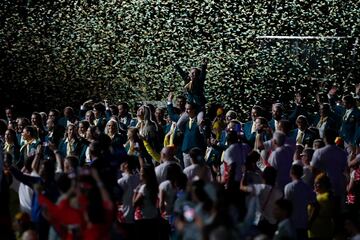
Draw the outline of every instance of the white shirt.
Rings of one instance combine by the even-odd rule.
[[[212,181],[212,175],[210,169],[206,166],[201,166],[197,164],[192,164],[184,169],[183,172],[187,177],[189,181],[193,181],[198,179],[203,173],[200,171],[206,171],[205,174],[206,177],[208,181]]]
[[[155,167],[155,172],[157,180],[159,184],[164,181],[166,180],[167,171],[168,167],[172,164],[176,164],[175,162],[167,160],[168,161],[165,161],[159,165]]]
[[[236,168],[235,171],[235,181],[236,181],[240,182],[242,177],[242,168],[245,163],[246,159],[247,156],[251,149],[250,148],[247,144],[243,144],[235,143],[233,144],[232,144],[225,150],[224,155],[224,162],[229,166],[234,163]]]
[[[346,189],[346,180],[344,174],[343,174],[347,166],[347,156],[346,152],[335,145],[326,145],[325,147],[315,150],[311,162],[311,166],[319,170],[323,171],[329,176],[331,183],[333,189],[336,196],[344,196]]]
[[[292,182],[288,183],[285,187],[284,191],[285,195],[285,199],[291,200],[293,206],[294,206],[292,214],[291,219],[296,229],[306,229],[308,222],[308,215],[307,208],[308,204],[314,201],[315,197],[313,193],[312,188],[301,180],[293,180]]]
[[[210,156],[211,152],[213,149],[213,147],[207,147],[205,154],[205,157],[204,157],[206,161],[207,161]]]
[[[279,131],[278,130],[279,121],[278,121],[274,119],[274,123],[275,131]]]
[[[120,122],[126,125],[127,123],[128,118],[126,115],[125,117],[121,117],[120,120]]]
[[[276,183],[279,189],[283,190],[286,184],[290,182],[291,181],[290,176],[290,170],[292,165],[294,152],[290,146],[286,145],[280,147],[278,147],[273,151],[272,152],[268,160],[269,164],[277,170],[277,176]]]
[[[126,173],[123,173],[122,177],[117,181],[118,185],[120,186],[123,191],[122,200],[122,205],[121,207],[126,223],[132,223],[134,220],[134,216],[133,199],[134,189],[139,185],[140,181],[139,176],[137,175],[130,175]]]
[[[328,117],[326,117],[322,122],[320,118],[320,120],[317,125],[318,131],[319,129],[319,134],[320,138],[323,138],[324,131],[325,129],[325,125],[326,127]]]
[[[91,161],[90,153],[90,149],[91,148],[87,147],[85,153],[85,161],[86,163],[90,163]]]
[[[343,121],[344,119],[346,121],[349,117],[353,110],[352,107],[351,109],[347,109],[343,117]]]
[[[268,159],[270,157],[269,154],[273,149],[274,151],[273,147],[272,140],[268,140],[264,142],[264,149],[260,152],[262,158],[264,159]],[[296,147],[296,139],[290,138],[291,137],[286,137],[285,143],[284,146],[289,146],[295,153]]]
[[[165,207],[166,215],[170,215],[173,213],[174,209],[174,205],[177,192],[176,188],[174,188],[169,180],[165,180],[167,181],[163,181],[159,186],[159,195],[161,191],[162,192],[166,193],[163,195],[165,196],[163,200],[165,203]]]
[[[19,194],[20,210],[25,212],[31,215],[32,203],[33,190],[28,186],[22,183],[20,183],[19,188]],[[36,176],[34,177],[39,177],[39,176],[34,170],[31,174],[24,173],[25,175]]]
[[[256,125],[254,120],[252,123],[251,133],[257,132],[256,131]]]
[[[263,184],[254,184],[248,186],[249,190],[255,195],[258,196],[259,202],[259,209],[256,210],[267,220],[272,224],[276,224],[276,220],[273,214],[273,210],[275,206],[275,202],[283,196],[282,192],[277,188],[269,185]]]

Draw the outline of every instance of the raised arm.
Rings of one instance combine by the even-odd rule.
[[[39,144],[36,149],[36,153],[34,159],[32,163],[32,170],[36,172],[37,173],[39,173],[40,163],[40,161],[43,157],[44,147],[40,144]]]
[[[159,207],[161,212],[165,210],[165,200],[166,194],[164,190],[159,188]]]
[[[141,206],[143,202],[144,196],[141,192],[142,185],[140,185],[136,187],[134,191],[133,200],[133,205],[134,207]]]
[[[91,168],[91,174],[94,179],[96,182],[101,195],[102,201],[105,202],[112,202],[109,194],[100,178],[98,172],[95,168]]]
[[[206,76],[208,61],[209,61],[208,58],[204,58],[201,68],[200,79],[199,77],[200,83],[202,83],[203,84],[205,80]]]
[[[184,81],[186,85],[189,81],[190,80],[187,73],[184,71],[183,72],[182,68],[177,64],[174,65],[175,68],[182,78]]]
[[[173,104],[174,93],[172,92],[170,92],[167,99],[167,111],[169,116],[171,120],[171,121],[176,122],[180,119],[179,115],[175,112]]]
[[[204,84],[206,76],[208,61],[208,60],[206,57],[203,62],[201,67],[201,71],[198,79],[197,80],[192,82],[192,88],[197,94],[197,95],[201,94],[202,96],[204,93]]]
[[[90,99],[90,100],[85,101],[81,106],[79,112],[79,119],[81,120],[85,118],[86,111],[93,108],[92,107],[92,106],[94,102],[92,102],[94,101]]]
[[[59,151],[60,150],[55,150],[54,153],[56,160],[56,173],[62,173],[64,168],[63,167],[63,160],[61,155]]]
[[[263,139],[260,134],[258,137],[255,137],[255,141],[254,146],[257,148],[254,150],[263,150],[265,148]]]
[[[41,178],[40,177],[36,177],[30,176],[24,174],[19,170],[13,166],[10,166],[10,169],[9,169],[13,177],[14,177],[19,181],[28,186],[31,188],[33,188],[33,185],[41,182]]]

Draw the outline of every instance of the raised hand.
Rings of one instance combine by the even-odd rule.
[[[296,105],[300,105],[302,102],[302,97],[300,93],[296,93],[295,96],[295,101]]]
[[[83,106],[86,108],[91,108],[93,104],[93,100],[91,99],[88,100],[83,103]]]
[[[337,87],[333,86],[332,86],[328,93],[330,96],[335,96],[337,91]]]
[[[207,65],[209,61],[209,60],[206,56],[203,61],[203,64]]]
[[[174,93],[172,92],[170,92],[167,99],[169,101],[167,102],[172,102],[174,97]]]

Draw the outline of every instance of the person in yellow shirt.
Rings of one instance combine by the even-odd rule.
[[[221,136],[222,131],[226,128],[226,124],[225,120],[224,109],[221,107],[219,107],[216,112],[216,116],[212,123],[212,131],[215,135],[216,136],[216,140],[219,141]]]
[[[326,174],[322,173],[315,178],[314,189],[316,193],[316,202],[308,206],[309,221],[308,236],[311,239],[332,239],[334,234],[334,218],[335,206],[333,197],[331,191],[331,185],[329,177]]]

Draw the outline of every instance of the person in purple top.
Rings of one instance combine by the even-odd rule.
[[[292,163],[292,160],[294,152],[292,148],[289,145],[285,144],[286,136],[283,132],[278,131],[274,133],[273,137],[272,142],[275,147],[276,148],[272,151],[268,160],[268,163],[278,171],[278,173],[276,183],[279,189],[283,190],[286,184],[290,182],[291,180],[289,174]]]
[[[286,185],[284,190],[285,198],[290,201],[294,207],[291,217],[292,222],[296,230],[298,240],[307,239],[308,214],[307,209],[308,204],[315,201],[315,196],[310,186],[303,182],[301,178],[303,174],[303,166],[295,164],[291,167],[290,174],[292,181]]]
[[[347,156],[345,151],[335,145],[336,132],[331,129],[326,129],[324,132],[324,138],[326,145],[325,147],[316,150],[313,155],[311,162],[312,170],[315,176],[321,172],[325,173],[329,176],[333,190],[335,196],[341,197],[345,197],[346,185],[346,181],[344,173],[347,169]]]

